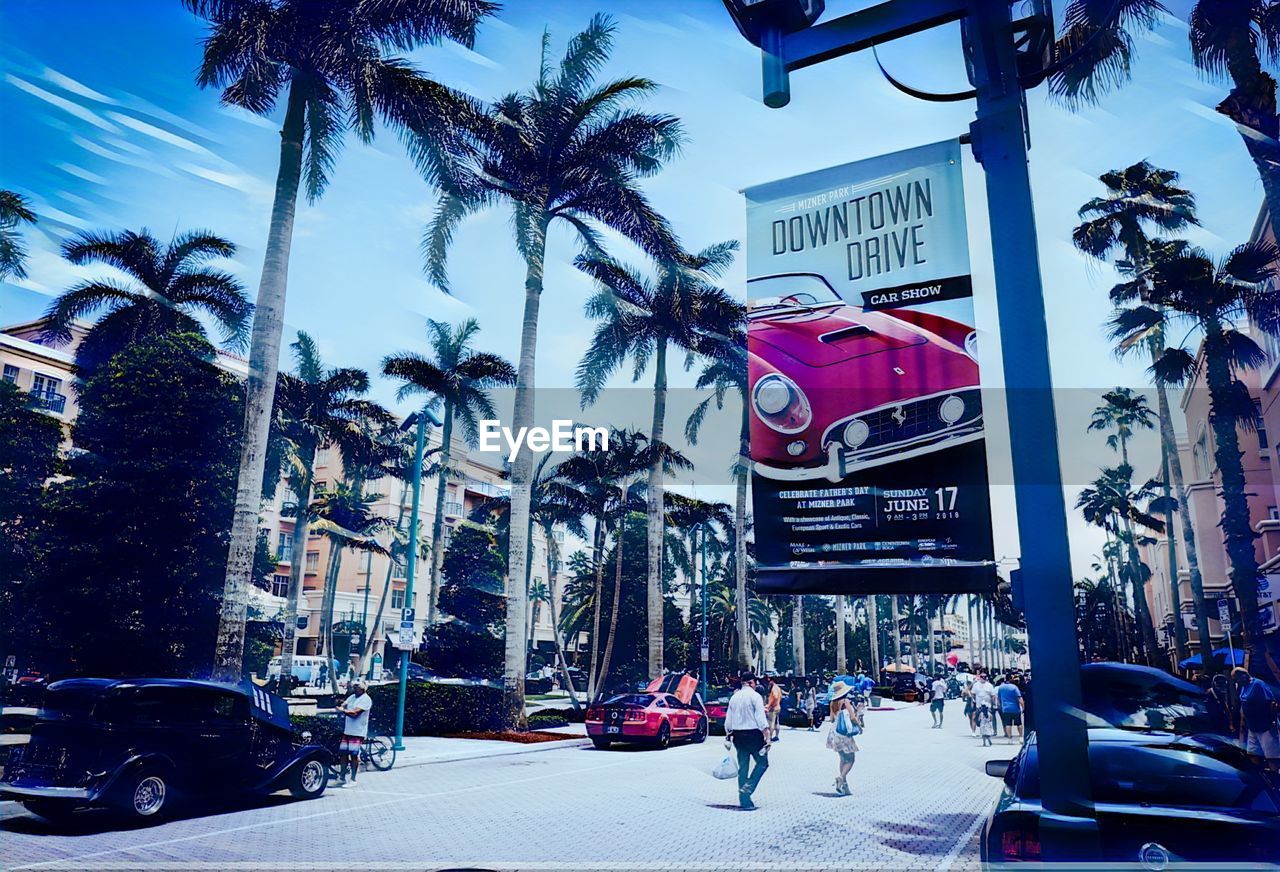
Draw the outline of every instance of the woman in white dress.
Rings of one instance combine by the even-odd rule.
[[[855,755],[859,749],[854,737],[862,728],[862,715],[849,698],[855,688],[842,682],[836,682],[831,689],[830,710],[830,725],[826,742],[827,747],[835,751],[839,759],[839,769],[835,784],[836,793],[841,796],[850,795],[847,777],[855,761]]]

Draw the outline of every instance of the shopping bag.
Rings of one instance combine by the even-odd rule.
[[[736,778],[738,774],[738,765],[735,751],[730,743],[726,741],[725,746],[726,752],[724,757],[717,766],[713,769],[712,773],[715,778],[722,780],[726,780]]]
[[[861,729],[846,709],[842,709],[838,715],[835,724],[835,729],[838,734],[842,736],[851,737],[857,736],[861,733]]]

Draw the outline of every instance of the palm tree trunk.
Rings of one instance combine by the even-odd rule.
[[[509,523],[507,601],[504,658],[504,725],[514,729],[524,722],[525,710],[524,682],[527,645],[525,634],[527,598],[524,582],[527,576],[527,544],[532,495],[533,465],[531,452],[525,450],[517,453],[511,464],[511,498]],[[539,307],[543,284],[547,225],[550,217],[543,210],[530,231],[526,260],[525,300],[513,414],[513,427],[517,433],[535,423],[535,370]]]
[[[844,629],[846,604],[843,596],[837,595],[835,599],[835,619],[836,669],[838,673],[847,673],[847,655]],[[855,627],[856,625],[856,612],[855,614]]]
[[[279,688],[281,695],[287,696],[292,688],[293,682],[292,667],[297,630],[297,619],[302,582],[309,523],[307,509],[313,484],[315,453],[314,442],[303,446],[299,457],[302,467],[302,478],[299,492],[295,494],[297,502],[294,518],[293,538],[289,581],[283,618],[283,634]]]
[[[747,579],[746,510],[749,474],[749,423],[747,398],[742,396],[742,413],[740,429],[739,455],[735,470],[734,544],[735,548],[735,595],[738,606],[736,621],[738,640],[738,657],[740,669],[745,670],[750,667],[752,660],[750,638]]]
[[[281,142],[280,160],[265,256],[255,308],[251,338],[249,367],[246,381],[245,420],[222,603],[215,646],[213,677],[218,680],[235,682],[241,679],[247,614],[247,592],[250,585],[258,534],[262,485],[282,334],[290,248],[302,162],[305,98],[297,81],[290,84]]]
[[[1128,540],[1127,544],[1131,569],[1131,582],[1135,603],[1135,616],[1139,623],[1144,661],[1147,665],[1151,665],[1159,649],[1153,621],[1146,595],[1147,582],[1142,579],[1143,566],[1137,548],[1135,534],[1131,523],[1126,518],[1125,523]]]
[[[868,595],[866,599],[866,605],[868,624],[869,648],[869,658],[871,662],[868,666],[868,673],[878,685],[880,681],[879,628],[877,603],[875,595]]]
[[[803,611],[803,596],[795,596],[794,600],[792,620],[792,643],[795,674],[799,676],[806,675],[804,626]]]
[[[664,665],[663,541],[664,535],[663,462],[661,456],[656,456],[648,472],[647,499],[647,609],[648,676],[652,678],[662,674]],[[657,447],[663,441],[667,392],[666,358],[667,344],[665,339],[658,339],[656,348],[653,414],[650,436],[651,446]]]
[[[1173,623],[1173,633],[1175,664],[1187,657],[1185,628],[1182,621],[1181,597],[1179,578],[1179,566],[1177,549],[1178,539],[1170,512],[1166,510],[1165,515],[1167,546],[1169,550],[1169,563],[1170,589]],[[1167,506],[1172,503],[1172,494],[1169,479],[1169,447],[1162,442],[1162,495]]]
[[[609,670],[617,629],[621,594],[624,544],[626,519],[624,514],[618,525],[614,583],[608,639],[604,651],[597,687],[603,691]],[[623,505],[626,506],[626,496],[624,492]]]
[[[371,629],[366,635],[366,640],[361,655],[361,664],[367,664],[372,653],[374,633],[379,629],[391,588],[391,584],[396,564],[394,557],[394,544],[403,529],[407,508],[407,496],[410,488],[402,481],[401,497],[399,501],[397,520],[392,537],[392,542],[388,548],[388,566],[374,618],[370,625]]]
[[[572,708],[577,711],[579,706],[562,644],[557,607],[557,593],[555,581],[555,561],[553,554],[558,557],[558,550],[554,538],[554,526],[544,524],[544,532],[547,545],[546,555],[547,583],[553,642],[556,658],[565,682]]]
[[[593,558],[594,580],[593,609],[593,627],[590,641],[588,677],[588,702],[594,702],[598,688],[598,662],[602,601],[603,551],[603,524],[598,518],[593,525]]]
[[[330,540],[331,550],[323,581],[319,634],[323,653],[330,665],[334,660],[332,629],[333,616],[335,608],[337,570],[340,558],[341,548],[336,540]],[[331,665],[329,672],[332,693],[337,693],[336,676],[336,667]]]
[[[452,402],[445,401],[443,409],[442,440],[440,453],[435,510],[432,527],[432,537],[430,571],[428,575],[427,608],[427,627],[435,626],[443,549],[444,512],[450,471],[451,451],[451,438],[453,426],[454,411]]]
[[[896,668],[900,660],[901,654],[901,618],[898,598],[895,594],[890,597],[891,611],[891,616],[893,624],[892,633],[894,648],[892,661]]]

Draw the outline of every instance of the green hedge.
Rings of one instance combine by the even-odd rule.
[[[408,682],[406,693],[404,734],[410,736],[448,734],[501,729],[501,689],[482,685],[447,685],[424,682]],[[390,735],[394,731],[398,684],[372,686],[369,691],[373,704],[370,721],[370,734]],[[341,718],[334,714],[291,715],[295,733],[310,730],[316,743],[337,742],[341,727]]]
[[[567,726],[569,723],[568,719],[556,712],[544,710],[530,714],[527,718],[528,727],[533,730],[540,730],[549,729]]]
[[[563,707],[561,708],[546,708],[539,710],[536,714],[553,714],[564,720],[568,723],[585,723],[585,707],[575,710],[571,707]]]

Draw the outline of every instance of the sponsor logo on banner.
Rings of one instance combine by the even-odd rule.
[[[748,349],[752,480],[760,590],[774,593],[848,593],[980,590],[995,583],[988,482],[959,145],[954,139],[747,189]]]

